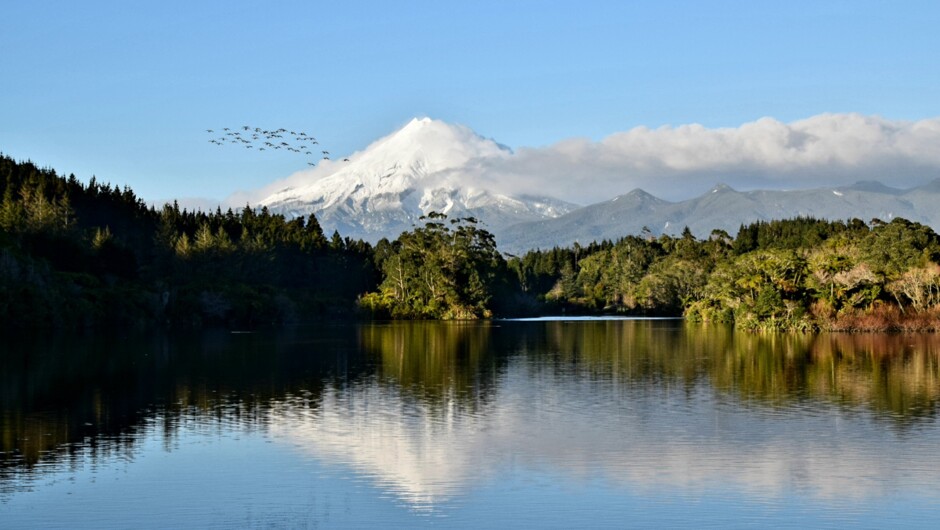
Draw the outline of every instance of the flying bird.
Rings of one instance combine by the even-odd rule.
[[[288,130],[284,128],[272,129],[266,129],[244,125],[233,129],[226,127],[220,129],[226,132],[220,138],[208,140],[212,143],[221,146],[228,142],[241,145],[248,149],[255,149],[259,151],[283,149],[290,152],[310,156],[313,152],[309,146],[320,144],[315,137],[304,131]],[[283,138],[285,134],[290,134],[290,141],[271,142],[276,138]],[[322,150],[323,160],[331,160],[329,151]],[[308,166],[316,166],[315,162],[307,160]],[[206,133],[213,133],[214,129],[206,129]],[[348,157],[342,160],[348,162]],[[241,132],[245,132],[244,137]]]

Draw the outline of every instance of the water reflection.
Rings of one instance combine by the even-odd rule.
[[[340,462],[373,479],[384,489],[395,493],[415,509],[425,510],[454,495],[468,478],[481,479],[487,472],[487,466],[478,467],[492,448],[476,444],[479,430],[491,428],[498,374],[509,358],[507,337],[495,334],[489,324],[416,322],[368,325],[360,328],[361,348],[375,361],[376,373],[344,388],[330,387],[321,394],[321,408],[313,410],[286,402],[272,416],[271,429],[278,437],[289,441],[300,450],[327,462]]]
[[[448,395],[463,400],[485,399],[493,389],[495,375],[512,357],[523,356],[536,367],[591,378],[606,378],[624,384],[680,385],[689,389],[702,383],[750,403],[772,406],[793,405],[810,398],[851,406],[867,407],[902,426],[914,423],[920,418],[934,419],[940,391],[940,336],[933,334],[765,334],[737,333],[726,327],[700,326],[678,322],[599,321],[583,322],[502,323],[498,325],[418,322],[363,326],[360,331],[361,347],[376,358],[383,379],[432,402]]]
[[[919,418],[934,419],[940,393],[940,336],[933,334],[764,334],[740,333],[724,327],[636,322],[625,326],[616,322],[594,322],[575,325],[555,322],[547,324],[545,344],[528,342],[526,351],[547,351],[557,365],[578,366],[582,372],[626,382],[649,382],[691,387],[704,381],[715,390],[732,394],[744,401],[770,406],[795,405],[807,398],[836,402],[844,405],[868,407],[901,425],[913,423]]]
[[[783,495],[795,487],[821,498],[869,497],[906,488],[930,487],[935,495],[940,482],[933,411],[938,397],[937,338],[933,336],[827,336],[735,334],[726,329],[643,323],[596,322],[573,325],[555,322],[536,325],[447,329],[427,324],[399,324],[364,329],[363,346],[382,361],[381,376],[340,392],[329,392],[320,412],[301,416],[287,414],[272,423],[279,434],[318,459],[346,462],[418,508],[432,506],[511,468],[559,471],[570,478],[605,476],[607,480],[637,488],[679,487],[703,492],[716,483],[758,495]],[[923,440],[898,438],[897,434],[918,420],[931,426],[931,436]],[[454,367],[469,359],[479,359],[477,367],[457,378]],[[510,354],[495,360],[491,350],[494,341]],[[860,405],[877,413],[853,419]]]
[[[494,334],[492,325],[468,322],[413,322],[365,325],[359,329],[362,349],[376,359],[381,380],[396,388],[433,403],[446,402],[476,406],[492,393],[496,372],[505,361],[512,342],[503,334]]]
[[[144,431],[159,428],[170,446],[180,431],[260,431],[302,457],[351,469],[416,510],[429,510],[496,481],[537,473],[576,482],[599,480],[640,493],[679,488],[692,493],[727,488],[758,498],[804,495],[819,499],[862,499],[906,491],[940,500],[937,405],[940,394],[940,337],[933,335],[761,335],[667,321],[601,321],[597,322],[405,323],[326,326],[272,334],[238,335],[219,333],[185,337],[54,338],[9,342],[0,359],[0,491],[13,496],[50,468],[133,456]]]
[[[68,336],[8,337],[0,358],[0,491],[7,490],[18,480],[25,480],[47,467],[76,466],[78,459],[102,460],[132,454],[144,430],[159,427],[170,444],[181,422],[197,421],[205,428],[224,430],[236,426],[248,430],[265,428],[271,404],[292,397],[315,408],[321,388],[335,380],[346,380],[348,373],[358,374],[368,369],[356,343],[355,326],[319,327],[311,334],[301,329],[275,334],[240,335],[218,332],[181,336],[110,336],[72,337]]]

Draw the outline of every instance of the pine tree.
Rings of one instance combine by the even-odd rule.
[[[219,227],[214,238],[214,246],[222,252],[230,252],[234,250],[235,246],[228,234],[222,227]]]
[[[202,223],[194,235],[193,247],[195,251],[204,252],[211,250],[214,246],[214,237],[207,223]]]
[[[101,250],[104,246],[112,241],[113,237],[109,227],[107,226],[102,230],[100,227],[96,229],[96,231],[92,241],[92,247],[96,250]]]
[[[330,248],[335,251],[339,251],[344,250],[345,246],[344,239],[340,236],[339,232],[335,230],[331,238],[330,244]]]
[[[47,199],[43,190],[39,187],[26,186],[22,188],[20,192],[25,215],[25,224],[28,231],[37,232],[41,231],[54,222],[54,213],[53,204]]]
[[[68,195],[64,194],[54,201],[53,207],[54,215],[53,213],[54,221],[58,229],[64,232],[70,230],[75,223],[74,211],[72,208]]]
[[[2,203],[0,203],[0,229],[12,232],[18,231],[22,228],[24,221],[24,211],[21,205],[13,199],[13,188],[9,186],[5,190]]]
[[[190,240],[189,236],[184,232],[177,240],[174,246],[174,249],[177,255],[184,258],[188,258],[193,253],[193,247]]]

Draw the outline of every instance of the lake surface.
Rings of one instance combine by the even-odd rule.
[[[939,527],[940,523],[940,335],[757,335],[669,320],[560,321],[342,324],[257,333],[218,332],[184,336],[5,338],[0,360],[0,526],[5,528],[336,527],[822,527]]]

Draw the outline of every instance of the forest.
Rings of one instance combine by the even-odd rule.
[[[735,236],[718,230],[699,240],[687,228],[680,236],[656,235],[648,230],[613,241],[534,250],[518,257],[501,253],[483,220],[431,212],[413,230],[375,244],[324,233],[315,216],[291,218],[247,205],[238,211],[188,211],[175,204],[150,207],[129,188],[59,176],[54,170],[0,156],[0,327],[29,329],[142,328],[261,327],[331,318],[468,319],[555,314],[603,314],[685,316],[690,321],[730,323],[748,330],[940,331],[940,239],[930,227],[905,220],[821,220],[808,217],[743,224]]]

